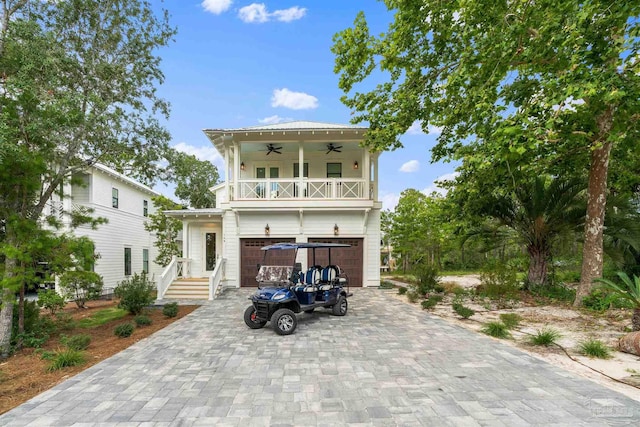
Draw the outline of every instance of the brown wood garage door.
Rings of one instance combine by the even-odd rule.
[[[260,251],[262,247],[273,244],[283,242],[295,242],[294,238],[280,238],[276,239],[264,238],[258,238],[254,239],[240,239],[241,255],[241,287],[257,287],[256,277],[257,273],[257,264],[263,264],[264,251]],[[286,250],[284,251],[270,251],[268,262],[272,265],[289,265],[293,266],[293,251]]]
[[[348,248],[337,248],[331,250],[331,263],[339,266],[348,276],[350,286],[361,287],[363,283],[363,239],[320,238],[310,238],[308,242],[335,243],[348,244],[352,246]],[[315,260],[317,264],[324,266],[328,264],[328,249],[317,249]],[[308,249],[308,262],[312,263],[312,252]]]

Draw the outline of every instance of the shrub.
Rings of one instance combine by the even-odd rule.
[[[57,311],[63,309],[66,304],[65,299],[62,295],[58,294],[54,289],[48,289],[43,291],[38,292],[38,298],[37,303],[39,307],[49,310],[51,315],[55,315]]]
[[[460,296],[465,294],[466,290],[462,287],[456,283],[452,282],[444,282],[443,284],[442,282],[443,291],[448,294],[453,294],[456,296]]]
[[[83,350],[87,349],[91,341],[91,336],[87,334],[81,334],[68,337],[63,337],[61,340],[66,347],[73,350]]]
[[[475,311],[458,303],[453,303],[452,306],[453,310],[461,317],[465,319],[467,319],[471,317],[471,316],[475,314]]]
[[[438,303],[442,301],[443,297],[438,295],[434,295],[428,298],[428,299],[421,302],[421,305],[423,309],[431,309],[435,307]]]
[[[20,342],[24,347],[31,348],[40,348],[48,340],[49,336],[48,334],[44,334],[40,335],[33,332],[28,332],[30,333],[25,333],[19,334],[15,337],[16,343]]]
[[[395,288],[395,285],[391,282],[386,280],[382,280],[380,284],[380,289],[391,289]]]
[[[114,330],[114,335],[115,335],[121,338],[125,338],[131,336],[134,330],[134,328],[133,324],[129,323],[125,323],[117,326]]]
[[[51,355],[51,362],[47,368],[47,372],[52,372],[66,367],[70,367],[79,365],[85,363],[85,356],[83,352],[69,348],[64,350],[59,350],[55,352]]]
[[[579,347],[579,351],[583,354],[589,357],[593,357],[597,358],[606,359],[611,357],[611,352],[609,348],[601,341],[596,339],[588,339],[588,340],[581,342]]]
[[[542,286],[537,286],[530,289],[532,293],[536,295],[554,300],[568,302],[572,302],[575,298],[576,292],[575,290],[563,285],[546,285]]]
[[[520,322],[522,321],[522,317],[516,313],[502,313],[499,317],[502,322],[507,328],[508,329],[513,329],[519,326]]]
[[[481,284],[476,288],[476,292],[480,295],[492,299],[513,299],[517,298],[520,285],[518,282],[516,271],[512,268],[510,268],[503,264],[496,264],[489,267],[481,273],[480,278]]]
[[[118,284],[114,291],[115,296],[120,298],[119,307],[125,309],[130,313],[134,315],[137,315],[141,313],[143,309],[154,301],[153,293],[154,289],[153,283],[148,279],[146,273],[143,273],[139,275],[136,273],[129,279],[124,280]]]
[[[60,286],[66,298],[73,299],[79,308],[84,308],[87,300],[93,300],[97,299],[101,296],[103,285],[102,277],[95,272],[89,271],[75,270],[77,271],[66,271],[60,278]]]
[[[562,335],[556,330],[552,328],[543,328],[542,330],[538,330],[536,334],[531,337],[530,340],[531,344],[539,346],[549,346],[556,343],[556,342]]]
[[[75,321],[69,313],[60,312],[56,314],[55,319],[55,326],[57,330],[62,331],[68,331],[73,329],[76,325]]]
[[[171,303],[165,304],[162,311],[164,316],[170,317],[172,318],[177,316],[178,314],[178,304],[177,302],[173,302]]]
[[[398,293],[399,295],[403,295],[406,294],[407,290],[407,288],[402,286],[398,288]]]
[[[139,315],[134,318],[135,323],[138,327],[151,325],[152,321],[150,317],[146,315]]]
[[[430,291],[434,290],[438,292],[442,292],[445,289],[440,285],[438,271],[435,266],[424,263],[419,263],[414,268],[414,273],[417,282],[415,286],[417,293],[423,296]]]
[[[410,303],[414,303],[418,301],[419,298],[420,300],[421,295],[419,295],[417,291],[414,289],[410,289],[406,294],[407,298]]]
[[[503,323],[499,322],[488,322],[481,328],[481,332],[496,338],[508,338],[510,335],[507,328]]]

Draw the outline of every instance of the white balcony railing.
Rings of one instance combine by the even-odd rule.
[[[239,188],[238,195],[239,200],[275,200],[298,199],[371,199],[371,194],[368,183],[365,179],[327,178],[321,179],[305,178],[302,185],[297,177],[287,179],[244,179],[238,181]]]

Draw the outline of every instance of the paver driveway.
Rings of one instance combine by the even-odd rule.
[[[248,290],[226,291],[219,299],[113,357],[89,369],[0,417],[0,425],[185,425],[429,425],[489,426],[552,425],[637,425],[640,421],[640,403],[573,375],[494,340],[463,329],[387,296],[387,291],[360,288],[350,300],[350,311],[346,317],[333,317],[322,310],[311,315],[302,315],[295,335],[279,337],[271,329],[249,330],[242,321]]]

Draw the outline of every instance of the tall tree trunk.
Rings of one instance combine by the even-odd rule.
[[[11,286],[6,286],[2,291],[2,306],[0,309],[0,359],[5,359],[9,355],[12,330],[13,311],[15,298],[14,291]],[[16,263],[14,258],[8,257],[5,261],[5,271],[4,275],[5,283],[11,278],[13,277]]]
[[[541,286],[547,283],[548,267],[549,251],[543,248],[533,247],[529,247],[528,251],[530,259],[528,274],[528,282],[529,286]]]
[[[577,290],[574,306],[581,306],[583,298],[590,294],[593,280],[602,276],[603,268],[603,233],[605,214],[608,166],[612,143],[608,141],[592,152],[589,175],[587,209],[585,221],[583,255],[580,284]]]

